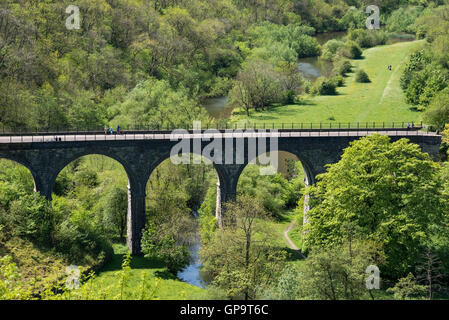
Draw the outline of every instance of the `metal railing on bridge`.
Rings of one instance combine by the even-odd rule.
[[[150,126],[139,125],[121,129],[119,134],[115,129],[113,135],[103,129],[94,128],[81,130],[77,128],[64,130],[38,129],[7,130],[3,127],[0,133],[0,143],[60,142],[91,141],[140,140],[170,139],[174,129],[184,129],[188,134],[207,133],[228,133],[238,129],[247,134],[264,132],[269,133],[277,132],[279,137],[320,137],[363,136],[374,132],[398,136],[437,135],[437,133],[425,131],[422,122],[418,125],[412,122],[389,122],[323,123],[251,123],[232,123],[227,122],[207,125],[201,129],[187,126]],[[236,132],[234,137],[241,137]],[[177,135],[182,138],[182,133]]]
[[[419,130],[423,128],[423,123],[416,124],[413,122],[321,122],[255,122],[241,122],[220,121],[212,123],[205,123],[200,130],[247,130],[251,129],[256,130],[299,130],[304,131],[311,130],[315,131],[320,130],[361,130],[359,129],[380,130],[390,129],[397,130],[403,130],[410,129]],[[2,125],[0,129],[0,135],[12,135],[33,134],[40,135],[44,134],[67,133],[76,134],[93,133],[104,133],[104,127],[92,126],[82,128],[78,127],[50,127],[44,128],[32,127],[22,128],[24,127],[12,128]],[[124,126],[120,126],[122,132],[151,132],[156,131],[163,132],[172,131],[176,129],[183,129],[188,130],[199,129],[193,127],[193,124],[135,124],[128,126]],[[112,128],[116,131],[116,127]]]

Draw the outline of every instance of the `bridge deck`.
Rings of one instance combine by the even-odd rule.
[[[379,134],[391,136],[401,136],[405,137],[410,136],[439,136],[437,133],[412,130],[405,131],[403,130],[389,130],[383,131],[361,130],[359,131],[294,131],[284,132],[280,131],[274,132],[240,132],[218,133],[190,133],[186,134],[166,133],[128,133],[111,135],[86,133],[84,134],[57,134],[0,136],[0,143],[4,144],[17,143],[32,143],[53,142],[57,141],[68,142],[99,141],[153,140],[207,139],[228,138],[287,138],[292,137],[296,138],[301,137],[360,137],[372,134]]]

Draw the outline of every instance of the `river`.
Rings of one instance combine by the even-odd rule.
[[[191,246],[189,250],[191,254],[191,263],[181,271],[177,275],[178,278],[183,281],[193,285],[205,289],[206,287],[206,283],[201,272],[202,263],[200,262],[199,251],[201,244],[199,237],[198,240]]]
[[[298,69],[306,80],[314,81],[321,76],[329,76],[332,69],[332,62],[322,60],[317,57],[299,58],[298,65]],[[233,109],[227,103],[227,97],[217,97],[204,99],[202,103],[212,118],[220,120],[227,119],[231,117]],[[331,39],[342,39],[346,34],[346,32],[331,32],[327,33],[316,34],[316,38],[319,44],[322,45]]]

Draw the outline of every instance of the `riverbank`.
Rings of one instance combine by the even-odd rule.
[[[125,297],[131,299],[138,299],[139,290],[142,286],[142,281],[145,277],[147,286],[146,293],[154,292],[154,299],[161,300],[195,300],[204,299],[204,290],[198,287],[182,281],[169,273],[163,263],[153,259],[149,259],[139,256],[133,256],[131,262],[131,267],[125,288]],[[119,285],[119,281],[122,268],[122,263],[124,255],[128,252],[126,245],[122,244],[113,244],[114,256],[96,276],[92,284],[92,289],[96,292],[106,292],[109,298],[115,297],[119,297],[121,289]]]
[[[372,83],[355,83],[355,74],[351,73],[345,80],[345,86],[338,89],[338,94],[334,96],[317,96],[303,95],[301,104],[278,106],[273,107],[268,110],[256,112],[252,110],[249,117],[241,110],[234,110],[232,122],[247,120],[251,122],[272,122],[276,123],[311,122],[336,123],[340,122],[391,121],[419,122],[422,115],[405,102],[404,96],[400,86],[400,76],[410,54],[425,44],[423,40],[409,42],[400,42],[390,45],[379,46],[365,50],[363,54],[363,59],[357,60],[351,60],[355,70],[359,68],[364,69],[370,78]],[[387,70],[387,65],[393,65],[393,71]]]

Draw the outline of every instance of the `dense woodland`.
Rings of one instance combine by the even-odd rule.
[[[246,101],[248,97],[239,97],[238,90],[249,78],[253,86],[262,87],[267,96],[249,102],[251,107],[262,108],[274,102],[289,100],[300,86],[289,64],[301,57],[320,55],[320,49],[313,35],[322,32],[364,28],[366,16],[363,9],[370,4],[379,4],[381,11],[381,21],[388,22],[389,32],[409,31],[416,17],[425,6],[433,6],[435,1],[357,1],[349,0],[321,1],[266,0],[262,1],[203,0],[183,1],[77,1],[83,26],[78,30],[67,30],[65,22],[69,15],[65,11],[70,1],[5,1],[0,2],[0,124],[8,129],[102,128],[104,124],[130,126],[140,123],[147,125],[180,125],[193,119],[207,121],[207,114],[198,106],[201,98],[226,94],[232,87],[236,101]],[[397,9],[404,4],[420,5],[414,9]],[[348,54],[353,54],[355,43],[348,43]],[[355,39],[362,47],[366,45],[356,35]],[[408,20],[402,19],[404,10]],[[444,31],[442,24],[435,24]],[[421,35],[426,28],[420,28]]]
[[[305,187],[301,163],[289,161],[286,172],[270,176],[261,176],[257,165],[248,166],[240,177],[237,201],[227,204],[223,228],[218,228],[215,216],[217,176],[212,165],[175,165],[166,160],[153,172],[147,186],[147,223],[142,241],[145,259],[162,264],[166,270],[162,278],[173,279],[190,261],[189,245],[201,234],[201,259],[211,281],[202,294],[202,299],[422,299],[447,298],[449,278],[449,167],[446,163],[449,143],[449,49],[449,6],[443,1],[413,0],[366,1],[358,0],[175,0],[171,1],[111,0],[77,1],[82,21],[80,30],[66,30],[67,8],[73,1],[4,1],[0,2],[0,130],[102,129],[105,125],[126,128],[141,125],[152,128],[185,126],[199,120],[209,124],[215,123],[202,105],[204,98],[228,96],[230,105],[242,109],[247,116],[281,105],[301,102],[302,95],[335,95],[353,69],[352,61],[363,58],[363,49],[385,44],[393,34],[408,33],[426,43],[418,52],[411,52],[400,80],[406,101],[417,112],[422,112],[426,124],[444,134],[439,162],[434,162],[416,146],[403,140],[391,144],[388,137],[374,136],[354,142],[338,163],[331,165],[315,186]],[[120,294],[108,296],[109,287],[95,286],[95,273],[115,258],[112,244],[124,242],[126,235],[127,175],[117,162],[101,156],[88,156],[72,162],[57,178],[52,203],[33,192],[33,179],[25,167],[2,160],[0,165],[0,299],[113,299],[158,298],[144,278],[138,282],[138,290],[124,289],[132,271],[129,256],[124,259],[120,275],[111,284]],[[298,58],[317,57],[332,62],[332,74],[313,83],[303,79],[296,66]],[[274,226],[292,218],[298,226],[302,257],[280,245]],[[70,264],[80,265],[86,277],[80,290],[53,290],[65,281],[64,267]],[[379,265],[382,277],[382,290],[365,290],[366,266]],[[380,6],[381,30],[367,31],[365,7],[374,4]],[[314,35],[333,31],[347,31],[346,38],[319,44]],[[307,215],[308,223],[303,225],[304,196],[310,198],[311,209]],[[369,83],[369,75],[359,68],[356,75],[356,82]]]

